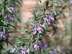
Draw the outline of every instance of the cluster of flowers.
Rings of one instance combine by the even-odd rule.
[[[34,26],[33,30],[33,34],[36,34],[38,30],[38,33],[42,33],[42,28],[46,29],[44,22],[43,21],[41,22],[37,25],[33,24],[33,28]]]
[[[48,46],[49,45],[45,42],[38,41],[38,44],[37,42],[36,40],[33,44],[35,52],[36,51],[38,51],[40,47],[41,48],[44,50],[46,50]]]
[[[33,26],[34,27],[33,30],[33,34],[36,34],[38,31],[39,34],[42,33],[43,30],[46,30],[46,26],[44,22],[45,21],[41,21],[41,22],[35,25],[34,23]],[[38,41],[38,44],[36,40],[33,44],[34,50],[36,51],[40,50],[38,49],[40,48],[44,50],[46,50],[48,46],[49,45],[45,42]],[[27,54],[25,53],[29,54],[30,48],[29,50],[29,46],[26,47],[26,51],[25,49],[25,46],[21,46],[21,50],[18,51],[18,54]],[[47,14],[45,19],[48,25],[50,25],[50,22],[53,21],[54,21],[54,17],[53,16],[52,17],[50,13],[48,16]],[[17,46],[14,46],[16,47],[12,49],[11,52],[14,53],[16,49]],[[39,12],[41,11],[37,10],[37,14],[39,14]],[[41,8],[41,10],[42,10],[42,9]],[[10,15],[10,14],[9,13],[9,15]]]
[[[40,47],[41,48],[44,50],[46,50],[48,46],[49,45],[45,42],[38,41],[38,44],[37,42],[36,40],[33,44],[35,52],[36,51],[38,51]],[[17,54],[27,54],[25,53],[29,54],[30,49],[29,48],[27,45],[26,49],[25,51],[25,46],[21,46],[21,50],[18,50]],[[17,45],[15,45],[15,47],[10,51],[13,53],[14,53],[17,47]],[[56,54],[56,51],[54,49],[53,51],[49,51],[49,54]]]
[[[43,42],[43,43],[40,41],[39,40],[37,45],[37,41],[33,43],[34,49],[36,51],[38,51],[40,47],[44,50],[46,50],[48,46],[46,42]],[[18,51],[18,54],[27,54],[25,53],[29,54],[30,49],[29,48],[27,45],[26,50],[25,52],[25,46],[21,46],[21,50]],[[15,45],[15,47],[10,51],[13,53],[14,53],[17,47],[17,45]]]
[[[42,33],[42,32],[44,28],[45,31],[46,29],[46,27],[44,21],[39,22],[41,23],[35,25],[34,23],[33,26],[34,27],[33,30],[33,34],[36,34],[38,30],[38,33]],[[54,21],[54,17],[49,14],[48,16],[47,14],[45,19],[48,25],[50,25],[50,21]],[[39,13],[39,10],[38,11]],[[43,28],[43,29],[42,29],[42,28]]]
[[[17,54],[27,54],[25,53],[29,54],[29,50],[30,51],[28,46],[27,46],[25,51],[25,46],[21,46],[21,50],[18,51]],[[17,47],[17,45],[15,45],[15,47],[10,51],[13,53],[14,53]]]
[[[7,29],[5,30],[5,34],[1,28],[0,29],[0,38],[8,39],[10,36]],[[9,10],[10,10],[15,13],[17,13],[17,9],[13,7],[15,7],[15,5],[11,4],[13,5],[7,5]],[[8,20],[13,20],[11,21],[15,22],[14,17],[13,19],[12,15],[10,11],[8,11],[7,15],[6,15]]]
[[[0,27],[0,38],[4,38],[5,40],[9,38],[10,36],[7,29],[5,31],[5,35],[1,28]]]
[[[10,8],[7,8],[15,13],[17,13],[17,9],[13,7],[15,7],[16,6],[12,4],[11,7],[9,4],[8,7]],[[12,15],[10,11],[8,11],[7,19],[9,20],[13,20],[11,21],[15,22],[14,17],[13,19]]]

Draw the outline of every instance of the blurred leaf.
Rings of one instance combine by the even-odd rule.
[[[39,38],[39,34],[38,32],[37,39],[37,43],[38,45]]]
[[[62,6],[60,1],[59,0],[55,0],[60,4],[58,5]]]
[[[57,15],[57,10],[54,4],[53,7]]]
[[[45,18],[43,18],[44,20],[45,25],[47,30],[49,30],[49,28]]]
[[[69,8],[70,6],[70,2],[69,2],[65,8]]]
[[[17,17],[15,13],[12,13],[14,18],[15,18],[20,22],[21,22],[18,17]]]
[[[12,48],[5,47],[7,48],[4,49],[11,50]]]
[[[33,44],[31,40],[30,48],[30,52],[31,52],[32,46]]]
[[[17,28],[10,24],[6,24],[9,26],[13,27],[15,29]]]
[[[2,8],[2,16],[4,19],[4,8]]]
[[[41,8],[41,6],[31,6],[33,7],[28,7],[28,9],[33,8]]]
[[[18,32],[26,32],[28,31],[22,30],[18,30]]]
[[[28,38],[24,38],[18,35],[18,37],[24,40],[30,40]]]
[[[18,1],[14,2],[18,5],[20,5],[22,7],[21,3]]]
[[[34,20],[32,21],[28,21],[22,24],[24,25],[31,22],[32,23],[36,22]]]
[[[3,32],[5,35],[5,27],[3,25]]]
[[[4,25],[8,25],[7,24],[5,21],[1,20],[2,23],[4,23]]]

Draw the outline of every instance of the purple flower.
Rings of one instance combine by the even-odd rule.
[[[41,13],[40,12],[40,10],[37,10],[37,14]]]
[[[42,30],[41,32],[42,28],[38,25],[37,24],[37,29],[38,33],[42,33]]]
[[[7,29],[5,31],[5,36],[2,30],[1,28],[0,31],[1,29],[0,35],[1,39],[3,37],[5,40],[9,38],[10,36]]]
[[[39,12],[43,10],[44,9],[40,8],[37,10],[37,14],[41,13]]]
[[[13,7],[12,6],[12,11],[15,13],[17,13],[17,9]]]
[[[42,49],[45,50],[46,50],[48,46],[46,42],[43,42]]]
[[[36,25],[32,25],[34,26],[33,31],[34,35],[35,34],[37,33],[38,30],[38,33],[43,33],[42,32],[41,30],[43,29],[38,25],[40,24]]]
[[[46,15],[46,20],[48,24],[49,26],[50,24],[50,19],[48,15]]]
[[[55,48],[53,51],[54,54],[56,54]]]
[[[13,11],[15,13],[17,13],[17,9],[14,7],[17,6],[13,4],[11,5],[12,6],[8,5],[9,9]]]
[[[7,29],[6,28],[5,35],[3,35],[3,37],[5,40],[9,38],[10,36]]]
[[[40,26],[43,27],[46,31],[46,27],[44,23],[43,25]]]
[[[12,19],[12,16],[10,12],[8,10],[8,15],[7,19],[9,19],[13,21],[14,23],[15,21],[13,17]]]
[[[33,46],[34,44],[34,50],[37,51],[39,50],[39,45],[37,45],[37,42],[34,42]]]
[[[72,0],[68,0],[70,1],[70,4],[72,4]]]
[[[20,52],[19,50],[17,54],[21,54],[21,50]]]
[[[36,25],[33,25],[34,29],[33,27],[33,33],[36,34],[37,33],[37,29]]]
[[[26,54],[25,50],[21,50],[21,52],[22,54]]]
[[[49,51],[49,54],[53,54],[53,52],[51,51]]]
[[[29,54],[29,50],[30,52],[28,45],[26,49],[27,54]]]
[[[3,33],[3,32],[0,32],[0,36],[2,39]]]
[[[1,39],[3,35],[3,32],[1,28],[0,29],[0,35]]]
[[[21,52],[22,54],[26,54],[25,49],[25,47],[23,46],[21,46],[21,50],[22,48]]]
[[[11,51],[13,54],[16,49],[17,48],[15,48],[14,47]]]
[[[38,45],[36,40],[33,44],[35,51],[39,50],[39,46],[40,47],[44,50],[46,50],[48,46],[46,42],[44,42],[38,41]]]
[[[56,54],[55,48],[53,51],[49,51],[49,54]]]
[[[42,46],[42,42],[40,41],[38,41],[38,45],[41,46]]]
[[[49,14],[49,18],[53,21],[54,21],[54,17],[50,15]]]
[[[21,46],[21,50],[22,48],[21,53],[23,54],[27,54],[25,53],[29,54],[29,50],[30,52],[28,45],[26,48],[26,53],[25,50],[25,46]]]
[[[12,49],[11,52],[14,53],[16,49],[17,45],[14,46],[16,47]]]
[[[54,21],[54,17],[50,15],[46,15],[46,20],[49,26],[50,24],[51,19],[53,21]]]
[[[41,20],[40,25],[40,26],[46,30],[46,27],[43,20],[42,22]]]

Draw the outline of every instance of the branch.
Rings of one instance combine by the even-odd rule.
[[[44,15],[48,6],[49,2],[46,2],[46,6],[45,4],[46,8],[44,8],[43,13],[42,15]],[[33,34],[33,37],[32,35],[30,42],[29,40],[28,46],[29,46],[31,42],[34,38],[34,36],[37,34]],[[40,19],[39,23],[43,20],[41,19]],[[43,16],[41,16],[41,17],[42,17]]]

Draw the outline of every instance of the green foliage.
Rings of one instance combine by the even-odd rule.
[[[65,27],[64,26],[65,30],[64,31],[66,32],[62,33],[61,31],[61,33],[57,31],[57,24],[58,20],[57,22],[58,18],[57,17],[61,16],[62,13],[63,15],[63,10],[70,7],[70,5],[71,5],[69,1],[67,0],[62,0],[65,2],[69,2],[68,4],[63,6],[62,3],[62,1],[60,0],[55,0],[55,2],[59,4],[60,5],[56,5],[52,2],[54,1],[47,0],[46,1],[42,3],[42,1],[40,0],[38,1],[40,2],[42,6],[33,6],[28,8],[28,9],[33,8],[35,8],[36,9],[34,13],[35,19],[31,21],[26,21],[28,22],[23,23],[23,25],[28,25],[29,23],[29,25],[33,26],[32,27],[31,30],[28,31],[24,30],[18,30],[18,32],[24,32],[23,36],[24,35],[27,37],[28,36],[31,38],[27,38],[19,36],[18,35],[18,39],[17,37],[16,40],[17,42],[13,45],[17,45],[17,47],[14,53],[15,54],[17,54],[18,50],[21,50],[21,46],[25,46],[25,49],[24,49],[26,53],[27,47],[28,45],[29,47],[29,51],[30,49],[29,54],[32,54],[32,52],[35,54],[39,54],[37,53],[42,54],[49,54],[49,50],[50,51],[55,48],[53,47],[59,42],[55,40],[50,40],[53,42],[51,46],[49,43],[50,41],[47,42],[49,46],[48,47],[46,50],[44,50],[40,48],[39,51],[35,51],[34,48],[33,43],[34,45],[34,43],[36,40],[38,45],[38,41],[41,41],[40,38],[44,38],[47,37],[45,38],[49,37],[50,38],[49,34],[50,35],[49,33],[45,33],[50,31],[50,33],[53,31],[53,35],[52,33],[51,37],[56,34],[59,36],[62,34],[62,36],[64,36],[68,34],[67,30],[68,30],[68,26],[69,28],[71,24],[67,24],[67,23],[62,21],[62,22]],[[8,8],[7,4],[10,4],[10,6],[12,2],[14,4],[20,6],[22,5],[16,0],[7,0],[4,5],[3,2],[4,4],[4,0],[2,0],[0,3],[1,8],[0,9],[1,11],[2,9],[1,13],[2,11],[2,15],[0,16],[1,18],[0,19],[1,23],[3,23],[2,27],[0,28],[2,28],[4,33],[5,33],[6,26],[8,30],[9,26],[11,26],[15,28],[14,26],[10,24],[12,22],[9,20],[7,20],[7,16],[5,19],[5,16],[8,10],[9,11],[10,11],[12,15],[14,18],[15,19],[17,19],[20,23],[20,21],[14,12]],[[39,27],[41,25],[39,23],[42,21],[40,21],[40,20],[44,21],[45,27],[46,25],[46,30],[43,29],[45,28],[41,28],[42,30],[41,29],[42,33],[39,33],[38,29],[37,31],[38,27],[36,27],[36,32],[38,33],[34,34],[33,31],[34,33],[34,26],[31,25],[33,25],[33,24],[38,25],[39,24]],[[54,19],[55,21],[50,20],[53,18],[51,18],[49,19],[51,24],[49,25],[48,24],[46,20],[46,15],[50,15],[54,16]],[[50,25],[52,27],[52,31],[50,30]],[[72,30],[69,30],[70,33],[69,34],[71,34]],[[63,42],[62,41],[64,40],[60,40],[60,36],[59,39],[59,41]],[[2,46],[1,44],[1,48],[4,48]],[[37,10],[39,10],[38,14],[37,11]],[[62,10],[59,9],[62,8]],[[63,16],[65,17],[64,14]],[[50,3],[50,7],[49,5]],[[41,45],[40,47],[42,47]]]

